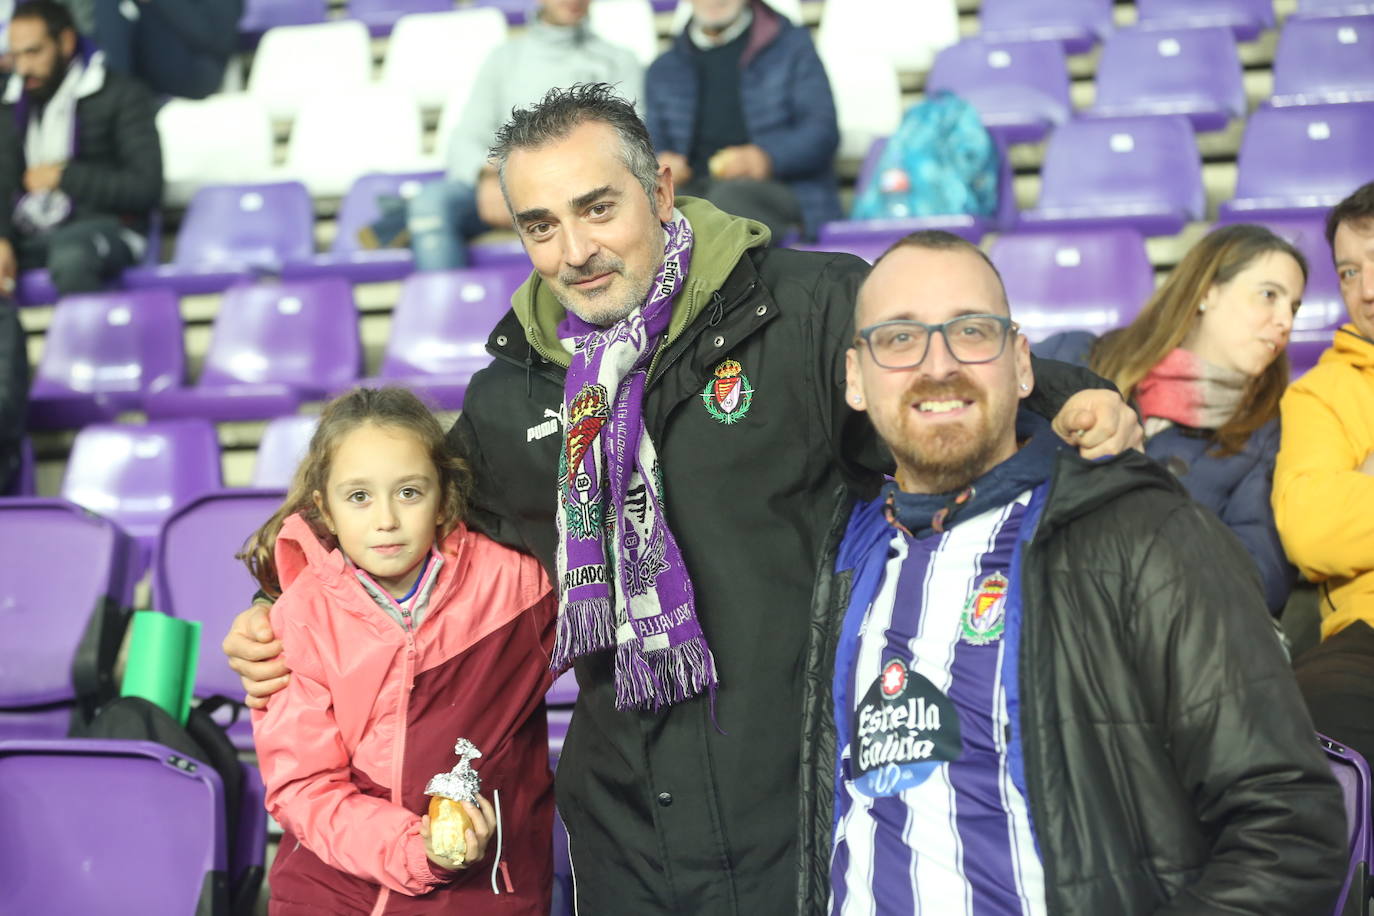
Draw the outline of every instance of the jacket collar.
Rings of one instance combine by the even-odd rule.
[[[673,313],[664,347],[670,346],[705,308],[749,249],[766,246],[770,238],[769,230],[762,223],[729,215],[705,201],[680,196],[675,203],[691,223],[695,237],[691,266],[686,282],[673,305]],[[538,273],[532,273],[512,297],[512,307],[531,349],[547,362],[567,368],[571,357],[559,342],[557,327],[567,313]],[[504,351],[511,344],[509,333],[499,325],[489,343]]]
[[[541,44],[573,47],[582,45],[593,35],[589,23],[589,16],[584,16],[579,22],[566,26],[555,25],[544,20],[539,12],[536,10],[531,12],[527,19],[526,34]]]

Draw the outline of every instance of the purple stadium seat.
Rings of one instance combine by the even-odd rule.
[[[1222,130],[1231,118],[1244,117],[1247,109],[1241,63],[1234,35],[1228,28],[1203,28],[1129,29],[1117,31],[1105,41],[1096,77],[1096,99],[1091,112],[1096,116],[1187,115],[1196,130]]]
[[[520,239],[516,236],[512,235],[508,237],[477,241],[469,245],[469,266],[477,268],[497,268],[520,267],[527,273],[532,269],[532,265]]]
[[[556,769],[573,713],[572,708],[546,708],[551,764]]]
[[[308,261],[287,263],[282,275],[292,278],[331,275],[343,276],[354,283],[391,281],[399,279],[414,271],[413,256],[408,247],[369,250],[361,246],[357,232],[376,220],[379,214],[378,196],[389,195],[407,199],[414,196],[423,182],[441,178],[442,172],[419,173],[367,174],[357,180],[343,199],[336,220],[336,234],[329,252],[313,255]]]
[[[137,409],[146,393],[181,384],[185,370],[181,319],[177,297],[170,290],[151,289],[139,291],[98,293],[68,296],[56,306],[30,393],[30,426],[36,428],[71,428],[93,422],[113,420],[120,412]]]
[[[153,567],[153,607],[173,617],[202,622],[202,634],[219,634],[226,631],[258,586],[242,562],[236,559],[248,537],[282,505],[282,490],[230,490],[204,494],[187,503],[168,516],[162,528]],[[237,699],[243,695],[238,676],[227,666],[216,637],[208,635],[201,640],[195,695],[201,699],[218,694]],[[235,745],[245,750],[252,747],[251,727],[246,713],[228,730]]]
[[[246,0],[243,13],[238,26],[238,31],[247,44],[255,43],[262,33],[275,26],[312,24],[325,21],[326,15],[326,0]]]
[[[1294,17],[1309,18],[1319,17],[1374,14],[1374,0],[1298,0]]]
[[[172,264],[126,270],[125,283],[131,287],[168,286],[183,294],[217,292],[239,280],[262,274],[279,274],[286,262],[309,261],[314,252],[314,206],[305,185],[295,181],[266,184],[205,186],[199,189],[190,201],[179,231]]]
[[[1098,334],[1126,325],[1135,318],[1154,290],[1154,271],[1140,234],[1132,229],[1118,228],[1095,231],[1022,232],[999,235],[989,255],[1002,273],[1014,317],[1032,343],[1062,331],[1085,330]]]
[[[187,761],[163,745],[143,741],[73,740],[0,741],[0,821],[7,825],[0,846],[0,886],[4,886],[7,913],[137,913],[146,916],[183,916],[190,913],[228,913],[223,789],[215,769]]]
[[[88,425],[76,435],[69,457],[62,488],[63,497],[117,523],[138,541],[140,549],[140,572],[148,566],[162,523],[175,509],[205,492],[220,489],[220,454],[216,431],[211,423],[200,418],[147,423],[143,426],[104,424]]]
[[[348,0],[347,8],[349,17],[363,22],[374,37],[388,34],[401,16],[414,13],[450,12],[454,9],[453,0]]]
[[[1068,54],[1085,52],[1098,40],[1106,37],[1113,29],[1112,0],[983,0],[979,13],[981,38],[991,41],[1053,40],[1062,42]]]
[[[492,360],[484,347],[493,328],[509,309],[512,292],[525,280],[524,272],[507,268],[414,273],[406,280],[393,315],[391,333],[378,377],[360,383],[371,388],[385,384],[398,384],[410,388],[442,409],[460,409],[470,377]]]
[[[992,42],[972,37],[939,51],[926,79],[925,92],[931,94],[944,88],[973,104],[989,131],[999,136],[1004,144],[1039,141],[1054,127],[1069,119],[1072,109],[1066,60],[1062,44],[1050,41]]]
[[[1274,88],[1271,103],[1276,106],[1304,105],[1374,100],[1374,15],[1316,19],[1288,19],[1280,34],[1273,65]]]
[[[1342,790],[1347,820],[1350,852],[1347,875],[1333,912],[1339,916],[1343,914],[1363,914],[1367,912],[1371,891],[1370,871],[1374,864],[1374,828],[1371,824],[1371,777],[1369,765],[1359,753],[1319,734],[1317,738],[1325,751],[1334,775]]]
[[[275,418],[268,423],[259,442],[253,473],[252,487],[259,489],[287,490],[297,468],[305,454],[318,423],[318,417],[310,415],[291,415]]]
[[[1176,234],[1188,221],[1202,219],[1206,204],[1199,153],[1190,123],[1180,115],[1139,118],[1108,118],[1071,121],[1056,129],[1048,142],[1041,174],[1042,186],[1038,207],[1021,215],[1022,227],[1084,228],[1117,225],[1131,226],[1146,235]]]
[[[1245,222],[1255,222],[1265,226],[1290,242],[1302,252],[1308,261],[1309,274],[1300,309],[1294,319],[1293,332],[1295,337],[1305,332],[1319,332],[1329,344],[1331,331],[1347,321],[1347,312],[1333,265],[1333,256],[1324,234],[1325,212],[1313,211],[1307,215],[1253,219],[1245,218],[1245,214],[1232,214],[1220,220],[1218,225]]]
[[[123,631],[135,581],[136,544],[120,527],[62,499],[0,498],[0,603],[7,624],[0,675],[0,738],[65,737],[76,700],[97,701],[113,696],[112,665]]]
[[[145,397],[145,409],[150,417],[208,417],[218,420],[262,419],[292,413],[302,402],[323,397],[357,379],[362,360],[357,311],[349,283],[336,277],[319,280],[235,285],[225,292],[215,323],[202,374],[194,387],[165,389]]]
[[[1235,198],[1221,204],[1221,215],[1239,218],[1261,218],[1332,206],[1374,176],[1374,164],[1369,155],[1374,146],[1374,101],[1342,104],[1283,108],[1260,108],[1249,117],[1238,156]]]
[[[569,669],[556,679],[546,695],[545,701],[548,705],[558,707],[571,707],[575,702],[578,695],[578,687],[573,670]]]
[[[1274,27],[1275,19],[1272,0],[1136,0],[1139,25],[1151,28],[1158,27],[1191,28],[1220,26],[1232,30],[1238,39],[1247,41],[1255,38],[1261,30]]]

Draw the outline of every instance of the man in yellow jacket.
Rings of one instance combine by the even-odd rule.
[[[1318,730],[1374,759],[1374,185],[1371,181],[1332,209],[1325,226],[1351,322],[1340,328],[1314,368],[1289,387],[1281,403],[1282,438],[1275,471],[1273,502],[1277,527],[1289,557],[1309,580],[1319,583],[1323,618],[1322,643],[1299,658],[1294,669]]]

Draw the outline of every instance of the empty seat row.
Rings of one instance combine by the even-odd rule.
[[[216,316],[202,372],[195,385],[186,385],[181,320],[176,297],[162,289],[69,296],[56,306],[31,389],[29,416],[33,428],[71,428],[139,409],[152,418],[203,417],[224,421],[268,418],[293,412],[303,402],[330,397],[358,382],[362,363],[357,311],[349,284],[336,278],[234,285],[225,293]],[[490,331],[508,308],[511,295],[526,275],[522,270],[476,268],[458,271],[415,274],[406,280],[392,317],[390,337],[376,382],[406,384],[444,409],[460,408],[470,376],[489,361],[484,348]]]

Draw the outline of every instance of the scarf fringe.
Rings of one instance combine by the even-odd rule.
[[[554,650],[550,665],[551,670],[561,671],[570,665],[573,659],[615,645],[615,629],[614,616],[609,597],[602,596],[570,602],[559,613]]]
[[[615,676],[617,709],[648,709],[653,710],[694,697],[709,689],[714,692],[717,682],[714,660],[703,636],[698,635],[684,642],[661,649],[645,651],[641,639],[620,643],[616,648],[616,665]]]

